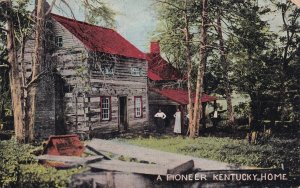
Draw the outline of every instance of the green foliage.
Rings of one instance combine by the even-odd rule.
[[[234,112],[235,110],[236,114],[238,114],[237,118],[247,118],[250,112],[249,104],[246,102],[242,102],[240,103],[236,106],[234,108]]]
[[[297,60],[297,50],[299,53],[299,43],[300,39],[299,30],[299,9],[294,5],[289,2],[282,3],[282,1],[276,0],[272,0],[271,3],[265,3],[268,7],[266,8],[261,5],[255,10],[251,11],[249,15],[245,14],[238,20],[230,26],[232,31],[239,38],[230,38],[230,47],[232,52],[229,58],[233,60],[234,67],[233,72],[234,78],[233,78],[235,89],[240,92],[247,93],[251,98],[251,103],[250,107],[254,119],[282,120],[287,121],[295,121],[300,115],[296,113],[298,107],[295,99],[299,94],[299,87],[298,78],[300,73],[299,64]],[[275,15],[281,20],[282,25],[276,26],[273,25],[269,26],[267,22],[260,21],[264,15],[262,15],[270,12]]]
[[[5,116],[12,115],[11,110],[11,104],[9,84],[9,73],[8,69],[1,69],[0,67],[0,122],[3,122]]]
[[[81,169],[59,170],[49,167],[48,168],[38,164],[38,162],[31,153],[36,149],[33,146],[25,144],[19,144],[12,140],[7,141],[1,141],[0,144],[0,187],[24,187],[28,188],[32,187],[65,187],[68,185],[71,175],[72,175],[81,171]]]
[[[189,43],[190,54],[193,59],[193,66],[192,77],[195,79],[197,75],[197,66],[195,62],[198,58],[199,45],[198,20],[200,13],[198,4],[194,1],[188,1],[185,5],[185,1],[179,0],[167,0],[165,1],[157,2],[155,7],[157,11],[158,23],[154,39],[159,41],[161,49],[166,60],[179,70],[186,75],[187,71],[186,54],[187,46],[185,39],[186,26],[185,19],[185,13],[187,16],[187,21],[189,25],[190,40]]]
[[[251,145],[245,140],[238,140],[227,138],[201,137],[194,139],[179,137],[165,137],[160,139],[151,137],[150,139],[140,138],[125,141],[137,145],[156,149],[170,152],[177,153],[216,160],[239,165],[260,167],[273,168],[281,168],[281,164],[284,164],[285,168],[289,168],[293,174],[300,174],[300,163],[299,159],[300,153],[300,147],[299,143],[295,138],[294,140],[290,139],[286,140],[280,139],[273,139],[261,145]]]
[[[93,0],[89,1],[83,1],[83,5],[86,9],[87,13],[87,22],[93,24],[99,24],[104,25],[108,27],[113,27],[115,24],[115,19],[114,21],[115,13],[106,3],[105,3],[101,0]]]
[[[291,121],[299,123],[299,80],[300,71],[299,54],[300,29],[299,20],[300,17],[299,10],[294,4],[288,1],[284,2],[277,0],[271,0],[266,2],[262,2],[247,0],[242,1],[230,0],[222,1],[209,1],[208,15],[210,24],[208,34],[208,60],[206,64],[206,70],[203,90],[208,93],[213,92],[224,96],[225,83],[224,70],[228,71],[229,78],[229,89],[248,95],[251,99],[250,110],[254,120]],[[187,47],[184,36],[185,30],[185,15],[187,15],[189,25],[190,37],[189,45],[190,45],[193,65],[192,78],[194,84],[196,77],[195,72],[199,58],[199,28],[201,24],[201,1],[196,0],[184,1],[174,0],[167,0],[156,3],[156,8],[159,20],[156,32],[156,40],[160,40],[162,50],[167,60],[184,72],[186,72],[186,51]],[[225,63],[220,61],[220,53],[215,20],[220,13],[224,40],[225,49],[229,66],[225,68]],[[277,23],[267,22],[273,16]]]

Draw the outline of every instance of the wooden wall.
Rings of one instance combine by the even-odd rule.
[[[147,124],[148,118],[147,76],[147,64],[145,60],[142,60],[117,56],[112,56],[108,54],[98,53],[90,54],[89,62],[90,68],[90,83],[92,90],[89,94],[90,100],[90,111],[93,116],[91,118],[93,127],[101,128],[101,126],[106,126],[107,129],[116,129],[119,125],[119,96],[127,96],[127,117],[129,125],[129,129],[133,129],[137,126],[142,126]],[[112,108],[112,117],[111,121],[100,121],[100,96],[111,96]],[[142,118],[134,118],[134,96],[142,96],[143,114]],[[114,74],[110,75],[105,75],[100,69],[101,65],[111,65],[114,70]],[[131,76],[131,67],[140,68],[141,70],[141,76]],[[121,126],[119,129],[123,130]]]
[[[60,75],[64,82],[63,95],[64,95],[62,100],[63,104],[62,107],[64,108],[63,113],[63,126],[65,126],[68,133],[75,132],[80,129],[88,129],[84,117],[84,109],[83,105],[84,99],[81,93],[85,92],[85,86],[88,81],[87,76],[88,76],[87,67],[87,51],[82,43],[68,31],[59,23],[54,21],[53,24],[53,30],[54,36],[62,36],[63,40],[63,47],[56,47],[56,49],[52,56],[54,60],[56,69],[58,74]]]

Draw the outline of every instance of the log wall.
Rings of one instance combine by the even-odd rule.
[[[105,125],[107,129],[120,130],[125,128],[120,127],[119,118],[119,113],[120,109],[119,104],[119,97],[127,97],[127,116],[129,129],[134,129],[140,126],[147,124],[148,116],[147,82],[147,64],[145,60],[112,56],[108,54],[99,53],[95,54],[90,54],[89,62],[90,78],[90,83],[92,90],[89,94],[90,102],[88,107],[90,108],[92,123],[93,127],[100,128]],[[111,100],[112,114],[111,121],[101,121],[100,116],[100,96],[110,96]],[[143,114],[141,118],[136,118],[134,114],[134,96],[142,96],[142,110]],[[110,66],[114,70],[112,74],[105,74],[101,69],[102,66]],[[141,69],[140,76],[134,76],[130,73],[132,67]]]

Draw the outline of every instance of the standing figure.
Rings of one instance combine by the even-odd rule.
[[[163,133],[165,130],[165,122],[166,114],[159,109],[159,110],[155,115],[154,117],[156,118],[156,122],[157,130],[158,133]]]
[[[181,134],[181,113],[178,107],[177,110],[177,111],[174,115],[175,119],[174,132],[176,134]]]
[[[188,113],[184,116],[184,120],[183,123],[184,121],[183,131],[182,129],[183,134],[188,134],[189,126],[189,114]]]
[[[215,129],[220,121],[220,119],[221,119],[219,114],[217,110],[212,111],[214,112],[209,113],[209,115],[213,125],[214,130]]]

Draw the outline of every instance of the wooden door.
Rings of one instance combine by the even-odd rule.
[[[127,110],[127,97],[125,96],[121,96],[123,97],[119,97],[119,129],[122,131],[126,131],[128,129],[128,125]]]

